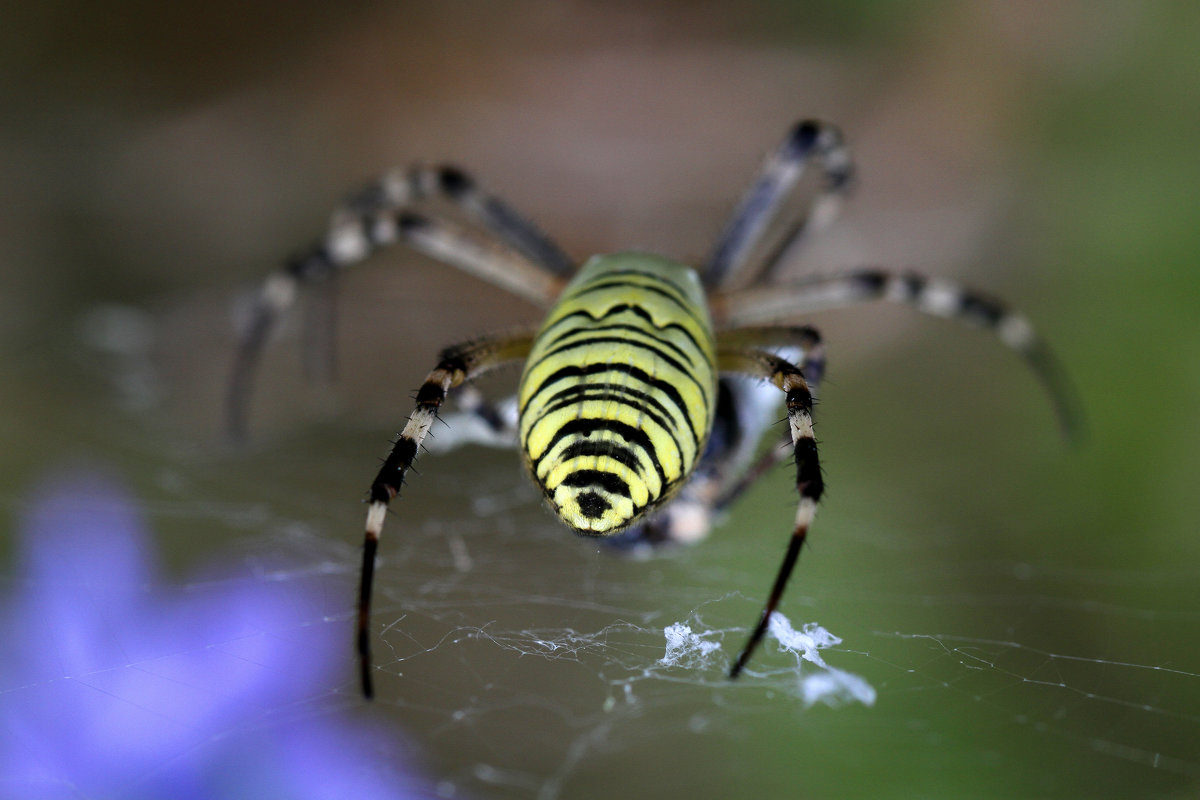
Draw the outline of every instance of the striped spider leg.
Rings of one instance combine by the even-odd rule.
[[[807,277],[781,284],[769,281],[792,247],[807,232],[828,223],[835,215],[856,171],[839,129],[821,121],[806,120],[796,124],[768,159],[740,203],[705,263],[703,274],[714,318],[721,329],[791,321],[813,312],[856,305],[876,300],[903,304],[927,314],[962,322],[990,331],[1024,360],[1049,396],[1062,431],[1069,440],[1077,442],[1085,437],[1084,414],[1074,386],[1051,350],[1026,317],[985,294],[947,280],[927,278],[911,271],[897,274],[880,268],[861,268],[827,276]],[[789,211],[787,204],[809,164],[815,162],[821,170],[823,179],[807,208]],[[772,239],[770,229],[782,229],[783,234]]]
[[[524,334],[484,338],[446,349],[441,353],[438,364],[428,375],[416,395],[416,406],[371,485],[363,549],[357,612],[356,645],[359,658],[361,687],[365,698],[373,697],[370,648],[369,618],[376,553],[389,502],[397,495],[449,391],[496,367],[525,360],[532,344],[532,334]]]
[[[1022,358],[1046,391],[1063,434],[1068,440],[1077,443],[1086,437],[1086,429],[1082,407],[1073,384],[1051,349],[1037,333],[1028,318],[987,295],[948,280],[927,278],[912,272],[898,274],[876,268],[864,268],[830,276],[801,279],[790,283],[754,287],[713,296],[710,300],[715,315],[732,327],[791,318],[816,311],[851,306],[878,300],[906,305],[920,312],[979,327],[990,332]]]
[[[767,379],[785,393],[789,430],[793,447],[793,456],[797,469],[796,486],[800,497],[793,528],[784,558],[755,628],[728,673],[732,679],[737,677],[760,642],[767,629],[770,617],[777,607],[785,589],[814,518],[823,487],[812,417],[813,396],[800,368],[777,356],[763,351],[727,349],[722,345],[719,351],[720,364],[723,371],[740,373]]]
[[[775,152],[769,157],[727,224],[701,270],[706,287],[726,290],[759,282],[774,268],[805,233],[827,225],[837,214],[854,175],[853,164],[839,128],[816,120],[804,120],[793,126]],[[796,210],[786,206],[812,161],[822,170],[823,181],[807,207]],[[780,228],[783,235],[773,235],[772,228]]]
[[[327,234],[267,278],[254,298],[249,318],[241,332],[226,401],[226,432],[235,441],[244,440],[251,388],[261,351],[282,314],[293,305],[302,286],[330,281],[343,269],[360,263],[380,249],[401,242],[439,261],[455,267],[546,308],[562,286],[563,278],[575,272],[573,262],[561,249],[509,205],[479,187],[464,171],[444,165],[438,167],[420,166],[387,174],[349,197],[333,214]],[[419,213],[412,208],[428,198],[442,198],[455,205],[467,219],[493,234],[489,238],[449,221]]]

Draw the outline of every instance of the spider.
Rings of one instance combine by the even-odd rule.
[[[799,500],[783,559],[755,625],[728,672],[736,679],[763,638],[809,532],[824,487],[813,428],[813,399],[826,365],[822,341],[814,327],[790,323],[803,313],[877,300],[906,304],[922,312],[984,327],[1023,357],[1046,388],[1067,436],[1079,433],[1081,414],[1066,375],[1027,319],[994,300],[950,282],[870,268],[783,282],[770,280],[794,243],[835,216],[853,176],[853,164],[838,127],[808,119],[795,124],[761,169],[704,263],[697,269],[645,251],[595,255],[580,266],[526,218],[453,166],[421,166],[389,173],[352,196],[335,212],[326,236],[265,280],[239,344],[229,396],[228,423],[235,439],[244,435],[249,386],[261,350],[278,317],[292,305],[302,285],[323,281],[388,245],[401,243],[547,309],[542,325],[516,333],[478,338],[446,348],[416,393],[414,408],[369,489],[355,636],[362,693],[373,696],[369,614],[377,547],[387,513],[449,393],[457,388],[464,412],[501,440],[518,446],[528,472],[555,513],[577,534],[645,542],[693,540],[707,534],[712,518],[789,451],[772,447],[755,460],[752,453],[771,413],[737,375],[767,382],[784,400]],[[465,384],[502,365],[524,363],[516,397],[516,414],[506,414]],[[420,204],[437,198],[454,205],[468,225],[420,212]],[[820,170],[816,188],[802,195],[800,178],[810,165]]]

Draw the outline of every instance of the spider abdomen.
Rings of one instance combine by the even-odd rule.
[[[700,282],[691,268],[660,257],[638,252],[593,257],[567,286],[539,332],[525,366],[519,391],[520,439],[530,473],[562,520],[581,533],[600,536],[617,532],[672,495],[692,472],[711,431],[716,395],[716,373],[712,327]]]

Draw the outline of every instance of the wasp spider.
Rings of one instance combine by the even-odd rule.
[[[517,334],[477,339],[446,348],[416,394],[414,409],[370,487],[357,614],[357,643],[363,693],[372,696],[369,609],[376,551],[389,503],[397,494],[449,392],[501,365],[523,363],[515,419],[506,419],[473,389],[459,393],[466,411],[518,446],[529,473],[557,515],[578,534],[607,537],[635,528],[643,540],[694,539],[707,532],[712,514],[727,505],[788,450],[773,447],[757,460],[746,457],[757,442],[764,415],[733,375],[773,383],[785,402],[799,502],[783,560],[752,633],[729,670],[736,678],[761,640],[813,521],[823,485],[812,421],[813,397],[825,365],[821,340],[814,328],[789,324],[803,313],[875,300],[903,303],[923,312],[985,327],[1023,357],[1046,387],[1068,434],[1078,425],[1075,398],[1055,360],[1024,317],[975,292],[947,282],[870,268],[790,282],[768,281],[796,239],[833,217],[852,176],[852,163],[837,127],[807,120],[792,128],[757,176],[704,264],[697,269],[647,252],[625,252],[594,256],[580,267],[522,215],[451,166],[423,167],[389,174],[353,196],[334,214],[327,236],[265,281],[240,346],[230,393],[229,422],[234,437],[242,435],[251,374],[270,329],[304,284],[318,282],[398,241],[547,309],[542,325]],[[456,206],[467,225],[419,213],[418,206],[434,198]],[[815,189],[802,194],[800,178],[810,164],[820,170]]]

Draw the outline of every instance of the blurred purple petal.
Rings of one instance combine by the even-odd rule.
[[[11,605],[30,634],[22,641],[40,643],[27,651],[25,661],[44,678],[49,673],[68,675],[109,668],[128,659],[123,621],[146,605],[150,570],[145,560],[149,545],[142,521],[122,489],[100,476],[86,473],[65,473],[36,491],[20,528],[21,568],[26,588]]]
[[[153,545],[133,499],[116,482],[86,471],[58,475],[36,492],[19,526],[20,574],[0,616],[8,649],[1,666],[0,797],[135,797],[206,798],[266,796],[305,798],[344,796],[351,791],[367,797],[412,797],[421,794],[404,787],[421,785],[410,775],[389,775],[387,765],[399,763],[402,744],[389,732],[364,729],[345,720],[339,695],[348,639],[344,624],[327,621],[340,609],[320,609],[334,579],[297,572],[285,580],[269,581],[250,572],[225,569],[181,589],[161,585],[155,570]],[[370,756],[380,747],[392,751],[382,762]]]

